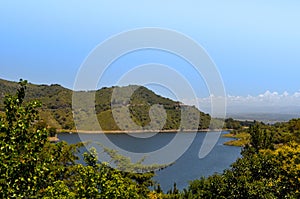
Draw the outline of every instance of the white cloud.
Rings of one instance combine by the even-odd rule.
[[[293,97],[298,98],[300,98],[300,92],[295,92],[293,95]]]
[[[229,95],[226,97],[227,105],[227,111],[230,112],[282,112],[282,111],[287,113],[294,112],[299,112],[300,108],[300,91],[290,94],[286,90],[282,93],[274,92],[268,90],[263,93],[256,96],[249,95],[247,96],[237,96]],[[206,98],[199,98],[196,100],[184,100],[183,102],[187,104],[194,105],[206,112],[210,113],[211,106],[211,102],[212,98],[216,98],[215,96],[211,96]]]

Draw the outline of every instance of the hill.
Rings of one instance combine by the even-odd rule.
[[[197,125],[197,129],[208,129],[211,117],[207,114],[203,113],[193,106],[183,105],[182,103],[160,96],[143,86],[130,85],[123,87],[105,87],[96,91],[80,92],[73,92],[78,96],[82,97],[83,104],[86,96],[95,96],[95,107],[92,107],[96,112],[99,124],[103,130],[120,130],[120,124],[125,124],[127,129],[134,130],[138,130],[142,129],[146,130],[149,128],[153,129],[153,125],[149,127],[149,124],[154,124],[158,127],[163,124],[162,129],[166,130],[177,129],[188,129]],[[48,126],[68,130],[75,129],[73,115],[72,111],[76,113],[77,121],[85,121],[82,126],[76,126],[81,130],[97,130],[97,125],[93,122],[88,123],[88,114],[89,110],[72,110],[72,100],[73,91],[65,88],[57,84],[47,85],[37,85],[28,83],[26,94],[26,101],[33,100],[39,100],[43,103],[40,113],[41,118]],[[0,79],[0,112],[3,112],[3,101],[5,94],[10,94],[15,93],[19,83]],[[163,106],[166,116],[166,122],[160,125],[160,120],[156,120],[148,115],[153,105],[158,105]],[[129,110],[129,115],[133,122],[129,123],[124,119],[126,110]],[[125,94],[133,92],[129,100],[121,97]],[[118,92],[118,100],[112,100],[113,92]],[[118,113],[118,123],[114,120],[113,113]],[[181,122],[182,117],[188,118]],[[184,112],[181,111],[183,108]]]

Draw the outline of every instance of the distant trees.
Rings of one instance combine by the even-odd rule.
[[[233,119],[233,118],[229,118],[225,120],[225,127],[228,129],[233,129],[237,130],[235,129],[240,129],[242,127],[240,123],[241,122]]]
[[[54,137],[56,135],[57,131],[57,129],[53,127],[51,127],[48,129],[49,135],[50,137]]]
[[[25,101],[36,99],[40,100],[43,104],[39,111],[41,119],[46,122],[49,126],[59,129],[74,129],[75,125],[73,116],[75,115],[76,121],[86,121],[87,124],[83,126],[77,124],[77,128],[82,127],[81,130],[99,130],[99,124],[100,125],[103,130],[120,130],[119,126],[116,123],[112,114],[112,104],[118,108],[129,106],[130,116],[135,124],[143,128],[147,126],[151,121],[149,114],[150,107],[158,104],[163,106],[167,114],[166,122],[162,129],[168,130],[173,129],[179,129],[182,123],[181,118],[182,109],[189,108],[191,117],[184,120],[185,125],[184,129],[190,129],[186,126],[194,126],[195,122],[199,123],[198,128],[201,129],[208,129],[211,117],[192,106],[188,106],[156,94],[152,91],[142,86],[131,85],[123,87],[115,87],[105,88],[95,91],[84,91],[72,92],[74,91],[62,87],[56,84],[50,86],[46,85],[41,85],[27,84],[26,96]],[[13,93],[17,87],[16,83],[3,80],[0,80],[0,96],[4,95],[4,93]],[[91,96],[94,103],[92,103],[90,107],[80,108],[76,108],[72,107],[72,96],[76,96],[77,99],[84,104],[90,100],[88,100]],[[86,119],[92,113],[93,115],[95,110],[99,123],[93,122],[89,123]],[[3,97],[0,97],[0,115],[3,114],[4,107],[2,106],[3,102]],[[163,120],[157,120],[159,128],[165,121]],[[136,125],[128,125],[128,129],[135,130]],[[112,97],[115,92],[121,93],[116,98]],[[200,121],[193,119],[194,115],[200,117]],[[134,92],[128,98],[127,93]],[[125,114],[121,114],[121,118]],[[119,123],[123,123],[122,119]]]

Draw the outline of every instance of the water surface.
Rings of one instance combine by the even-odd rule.
[[[161,186],[165,192],[173,187],[175,181],[178,189],[182,189],[188,186],[189,181],[200,178],[202,176],[208,176],[216,173],[220,173],[225,169],[229,168],[230,166],[240,155],[241,147],[224,146],[223,143],[231,139],[220,137],[213,149],[207,156],[201,159],[198,157],[199,151],[206,133],[197,133],[193,141],[190,146],[181,157],[178,158],[174,164],[162,170],[156,172],[156,176],[154,178]],[[105,136],[113,143],[118,147],[131,152],[149,153],[149,152],[157,150],[172,142],[175,136],[175,133],[161,133],[149,138],[138,138],[125,134],[76,134],[62,133],[58,135],[59,139],[63,140],[69,143],[77,143],[81,141],[91,141],[95,143],[99,142],[106,146],[106,142],[103,136]],[[182,143],[186,142],[185,137],[189,136],[183,133],[181,139]],[[180,150],[181,143],[179,142],[174,150]],[[101,151],[96,144],[92,144],[100,151]],[[159,162],[163,162],[164,157],[159,157],[162,158]],[[137,160],[136,158],[132,157],[133,162]],[[174,152],[170,151],[169,156]],[[223,134],[227,132],[222,132]],[[83,152],[87,150],[82,150]],[[147,157],[146,162],[147,164]]]

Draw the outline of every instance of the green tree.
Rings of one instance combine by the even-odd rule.
[[[140,196],[146,197],[148,196],[150,192],[149,187],[151,187],[155,185],[155,183],[152,178],[153,178],[155,174],[154,171],[168,167],[171,164],[165,164],[161,165],[157,164],[145,165],[142,163],[144,162],[146,157],[141,158],[140,160],[134,163],[132,162],[130,158],[121,155],[115,150],[105,147],[100,144],[101,147],[103,147],[103,151],[109,155],[114,165],[116,165],[116,170],[117,170],[121,173],[124,178],[128,178],[134,181],[137,185],[138,191]]]
[[[273,140],[274,136],[274,132],[269,130],[267,129],[269,128],[262,128],[262,125],[260,124],[255,124],[249,128],[250,139],[250,143],[246,145],[244,150],[243,153],[244,154],[246,155],[246,153],[257,153],[262,149],[274,149],[274,142]]]
[[[39,102],[35,101],[25,103],[24,101],[27,81],[19,81],[19,87],[15,95],[7,95],[4,100],[5,108],[5,116],[1,117],[0,124],[0,197],[3,198],[37,196],[39,192],[63,177],[63,174],[67,167],[75,163],[76,158],[75,153],[77,150],[77,146],[73,145],[68,145],[64,142],[54,145],[49,143],[47,139],[48,135],[46,128],[39,124],[38,109],[41,105]]]
[[[24,102],[26,86],[27,81],[20,81],[20,86],[15,95],[7,95],[4,100],[5,106],[5,116],[1,117],[0,124],[0,198],[137,198],[141,198],[139,189],[136,182],[130,178],[126,177],[119,171],[115,170],[104,164],[98,162],[95,149],[91,154],[85,154],[84,156],[87,166],[74,162],[79,158],[76,155],[83,143],[72,145],[62,142],[54,144],[50,143],[47,139],[48,133],[44,125],[39,125],[38,114],[38,108],[41,104],[36,101],[26,103]]]
[[[45,129],[34,129],[33,126],[34,122],[38,119],[37,109],[40,105],[40,102],[35,101],[24,104],[24,100],[27,81],[20,81],[20,86],[15,95],[7,95],[4,100],[5,108],[5,117],[2,117],[0,123],[0,170],[0,189],[0,193],[3,198],[27,196],[36,194],[37,191],[43,187],[42,183],[39,183],[41,175],[39,177],[40,171],[44,170],[40,157],[43,148],[47,141],[47,133]]]

